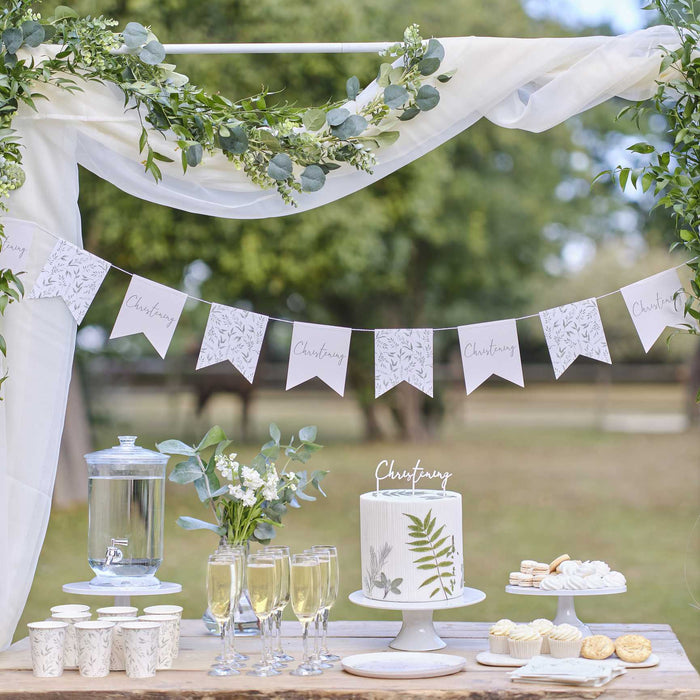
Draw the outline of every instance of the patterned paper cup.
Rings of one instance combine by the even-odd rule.
[[[100,620],[75,622],[78,646],[78,663],[80,675],[87,677],[103,677],[109,675],[112,637],[112,630],[115,623],[110,621]]]
[[[174,615],[143,615],[138,618],[139,621],[155,622],[160,625],[159,636],[159,646],[157,668],[158,670],[171,668],[174,661],[177,657],[179,649],[179,636],[180,620],[178,616]]]
[[[33,673],[34,677],[57,677],[62,675],[63,671],[64,647],[65,633],[68,626],[67,622],[52,620],[28,623]]]
[[[154,676],[156,672],[158,657],[160,623],[144,621],[123,622],[122,631],[124,638],[126,675],[131,678],[145,678]]]
[[[177,615],[181,620],[183,609],[181,606],[175,605],[169,605],[163,604],[161,605],[155,605],[144,608],[144,614],[149,615]]]
[[[52,614],[57,613],[69,612],[74,613],[81,613],[90,612],[90,606],[82,604],[63,604],[59,605],[51,606],[50,611]]]
[[[97,609],[98,620],[104,617],[115,617],[113,616],[126,617],[136,619],[138,614],[138,608],[131,606],[110,606]]]
[[[69,623],[65,633],[64,648],[64,669],[78,669],[78,658],[77,637],[74,625],[75,623],[90,620],[91,616],[91,612],[54,612],[51,619]]]
[[[110,671],[125,671],[125,657],[123,633],[121,626],[123,622],[133,622],[135,618],[114,616],[115,617],[105,617],[101,619],[115,623],[112,633],[112,642],[110,658]]]

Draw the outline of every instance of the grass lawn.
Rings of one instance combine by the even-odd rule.
[[[486,591],[487,599],[477,606],[436,614],[437,619],[494,620],[503,616],[525,621],[542,616],[553,618],[556,600],[506,595],[503,589],[509,571],[516,569],[523,557],[547,561],[566,551],[575,559],[603,559],[627,576],[628,592],[624,595],[584,599],[576,603],[580,618],[589,622],[651,622],[672,624],[694,665],[700,668],[700,610],[691,607],[692,596],[700,601],[700,524],[693,530],[699,510],[698,433],[636,435],[605,433],[595,429],[587,418],[579,428],[560,423],[499,421],[498,416],[511,414],[517,399],[521,415],[534,415],[545,406],[550,415],[564,415],[567,403],[587,415],[587,406],[571,399],[572,387],[561,386],[541,391],[511,393],[483,390],[479,402],[470,402],[470,416],[477,416],[479,404],[484,408],[481,420],[467,419],[466,410],[448,422],[443,439],[427,445],[410,445],[394,442],[363,444],[357,441],[359,423],[348,401],[303,394],[261,399],[256,405],[256,427],[275,416],[286,431],[310,423],[319,424],[319,440],[328,444],[310,466],[332,470],[325,483],[329,496],[289,514],[277,541],[298,550],[316,543],[335,543],[340,549],[341,595],[332,616],[338,619],[363,619],[399,615],[352,606],[346,596],[361,585],[359,553],[359,494],[372,489],[374,468],[382,458],[394,458],[399,466],[411,467],[419,457],[424,466],[454,472],[448,488],[462,492],[466,584]],[[83,506],[65,510],[54,510],[28,602],[16,636],[26,635],[25,622],[46,617],[49,605],[70,600],[60,589],[62,583],[91,577],[86,558],[87,509]],[[213,533],[181,531],[173,522],[180,513],[207,518],[191,487],[167,484],[165,552],[160,578],[183,583],[183,594],[167,598],[184,606],[186,616],[199,617],[205,606],[204,573],[207,554],[217,546]],[[126,428],[142,434],[144,446],[169,437],[190,437],[173,416],[171,402],[158,413],[151,403],[134,401],[127,403],[111,402],[111,419],[101,429],[100,448],[114,443],[113,436]],[[650,410],[655,388],[620,397],[617,405],[642,412]],[[211,418],[229,426],[235,417],[235,406],[216,402]],[[665,409],[680,406],[668,392],[658,391]],[[254,455],[254,446],[238,449],[244,457]],[[352,441],[340,441],[344,424]],[[91,605],[106,604],[104,599],[91,599]]]

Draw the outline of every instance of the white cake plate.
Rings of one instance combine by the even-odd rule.
[[[543,590],[538,588],[507,585],[505,591],[512,594],[521,595],[558,597],[557,613],[553,621],[555,625],[566,623],[570,624],[579,629],[585,637],[592,635],[590,628],[579,619],[576,614],[574,601],[575,597],[621,594],[627,591],[626,586],[594,589],[576,590],[567,589],[553,590]]]
[[[432,651],[444,648],[447,644],[438,636],[433,623],[433,611],[464,607],[476,604],[484,600],[486,596],[484,592],[477,589],[464,587],[460,597],[448,600],[430,602],[410,603],[391,601],[377,600],[366,597],[361,589],[349,595],[349,599],[352,603],[365,607],[384,610],[402,611],[403,623],[400,632],[389,645],[391,648],[403,651]]]
[[[182,584],[161,581],[157,586],[92,586],[89,581],[82,581],[80,582],[68,583],[63,585],[62,590],[67,593],[78,595],[101,596],[114,596],[114,606],[129,606],[131,596],[154,596],[178,593],[182,591]]]

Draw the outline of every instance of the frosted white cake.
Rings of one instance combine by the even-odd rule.
[[[463,582],[462,505],[460,494],[452,491],[408,489],[375,491],[360,496],[361,558],[363,589],[364,595],[370,598],[395,602],[436,602],[458,597],[462,594]]]

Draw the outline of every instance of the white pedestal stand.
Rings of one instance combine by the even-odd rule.
[[[403,620],[402,627],[397,637],[388,645],[392,648],[405,651],[431,651],[444,648],[447,644],[438,636],[433,623],[433,611],[447,609],[463,607],[476,604],[484,600],[487,595],[478,589],[464,587],[462,596],[454,599],[433,602],[413,603],[406,603],[377,600],[365,597],[361,590],[353,592],[348,598],[351,602],[364,607],[386,610],[402,611]]]
[[[129,606],[131,596],[153,596],[178,593],[182,591],[181,584],[161,581],[158,586],[145,586],[141,587],[135,586],[92,586],[89,581],[84,581],[64,584],[62,588],[64,592],[77,595],[100,596],[109,596],[114,597],[114,606]]]
[[[584,636],[589,636],[593,633],[576,615],[574,598],[584,596],[594,596],[618,594],[626,592],[626,586],[621,587],[578,590],[544,590],[536,588],[507,585],[505,591],[512,594],[521,595],[558,597],[557,613],[553,622],[556,625],[564,623],[568,623],[581,630]]]

